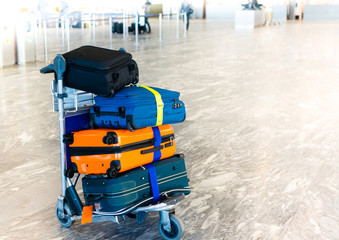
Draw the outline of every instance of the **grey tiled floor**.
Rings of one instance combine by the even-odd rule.
[[[187,38],[175,39],[175,22],[164,22],[164,40],[159,43],[156,22],[151,23],[154,30],[151,35],[140,36],[140,46],[133,45],[133,35],[124,43],[115,35],[114,48],[124,47],[132,53],[140,68],[140,82],[146,85],[161,87],[180,91],[187,108],[187,118],[185,122],[174,126],[176,135],[177,151],[185,153],[188,172],[191,182],[192,192],[178,207],[176,213],[184,222],[186,229],[184,239],[339,239],[339,124],[339,68],[338,23],[303,23],[297,22],[258,28],[253,31],[236,31],[231,22],[207,22],[197,19],[191,23]],[[0,172],[0,239],[160,239],[157,227],[158,216],[152,214],[141,227],[130,219],[119,225],[107,222],[83,225],[77,223],[70,229],[61,229],[54,215],[54,208],[60,191],[59,166],[58,117],[53,111],[49,87],[51,76],[40,75],[38,71],[45,63],[40,63],[9,67],[0,70]],[[72,48],[82,44],[76,39],[81,39],[81,33],[73,32]],[[51,45],[56,47],[49,52],[50,59],[60,50],[53,39]],[[107,47],[108,41],[98,42],[99,46]],[[39,60],[43,59],[41,48],[38,48]]]

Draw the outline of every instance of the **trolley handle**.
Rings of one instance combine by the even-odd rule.
[[[66,69],[66,61],[62,55],[58,54],[57,55],[53,60],[53,64],[51,64],[41,69],[40,71],[42,74],[51,73],[55,72],[57,76],[56,76],[58,80],[61,79]]]
[[[41,69],[40,68],[40,73],[45,74],[49,73],[53,73],[54,71],[54,66],[55,65],[51,64],[47,66]]]

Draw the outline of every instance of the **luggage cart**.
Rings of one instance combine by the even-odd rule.
[[[83,220],[83,204],[80,199],[75,188],[81,174],[67,174],[67,150],[66,146],[63,142],[63,136],[68,131],[75,131],[90,127],[84,125],[89,124],[83,117],[89,113],[90,108],[94,103],[93,94],[69,88],[63,87],[63,74],[66,69],[66,61],[59,53],[52,64],[40,70],[41,73],[48,73],[55,72],[56,79],[52,83],[51,89],[53,96],[53,111],[59,113],[60,147],[61,173],[61,180],[62,192],[58,199],[56,207],[56,216],[60,224],[64,227],[70,227],[77,220]],[[97,208],[93,209],[91,222],[98,222],[111,221],[116,223],[120,223],[125,220],[125,216],[135,218],[138,224],[141,225],[149,212],[159,212],[160,218],[158,226],[161,236],[165,239],[180,239],[184,233],[184,226],[181,220],[175,216],[175,209],[179,202],[186,197],[183,193],[178,194],[168,197],[173,191],[188,189],[176,189],[171,191],[160,193],[164,200],[155,205],[147,204],[154,199],[151,197],[140,202],[115,212],[102,212]],[[77,119],[73,123],[68,120],[73,118]]]

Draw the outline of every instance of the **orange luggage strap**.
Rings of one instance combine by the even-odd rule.
[[[144,88],[148,90],[152,93],[154,94],[156,102],[157,112],[157,116],[156,125],[154,126],[158,126],[163,124],[163,112],[164,104],[162,100],[161,95],[155,90],[149,87],[142,85],[138,85],[138,87],[140,87]]]

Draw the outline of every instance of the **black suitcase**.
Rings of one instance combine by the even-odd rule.
[[[116,31],[118,34],[122,34],[123,32],[123,23],[117,23],[117,26]]]
[[[163,200],[173,195],[182,194],[188,195],[191,191],[189,186],[183,153],[181,154],[146,165],[128,171],[115,178],[108,178],[103,175],[86,175],[82,180],[83,191],[86,205],[93,205],[97,211],[108,212],[114,212],[121,214],[129,212],[139,206],[143,206]],[[156,176],[156,183],[154,187],[154,176]]]
[[[138,83],[139,76],[137,63],[133,60],[131,54],[122,51],[118,51],[91,46],[83,46],[73,50],[62,55],[66,61],[66,69],[63,75],[63,80],[64,86],[90,92],[100,96],[111,97],[126,85]],[[52,64],[40,70],[43,73],[49,73],[55,71],[55,66]]]
[[[123,23],[115,22],[114,22],[112,26],[112,33],[116,33],[121,34],[123,33]]]
[[[112,33],[118,32],[117,31],[117,26],[118,22],[112,22]]]
[[[138,82],[138,67],[136,63],[132,58],[131,54],[124,52],[107,49],[91,46],[83,46],[62,55],[68,63],[64,75],[64,84],[65,86],[93,93],[101,96],[112,97],[114,94],[125,86],[132,83],[135,84]]]

